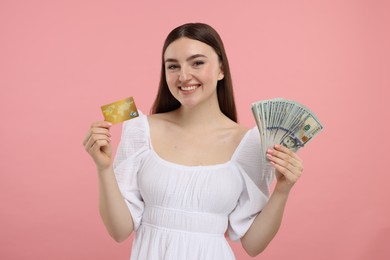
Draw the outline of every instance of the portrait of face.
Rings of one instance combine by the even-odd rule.
[[[183,37],[176,40],[169,45],[164,53],[165,69],[167,83],[170,91],[175,98],[184,106],[192,106],[210,99],[211,98],[217,99],[216,87],[218,80],[220,80],[224,77],[219,61],[218,56],[212,47],[202,42],[184,37]]]
[[[295,146],[297,146],[296,141],[293,137],[289,136],[286,136],[282,141],[282,145],[290,149],[298,148]]]

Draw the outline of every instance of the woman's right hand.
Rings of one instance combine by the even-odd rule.
[[[112,162],[112,152],[111,139],[110,128],[113,124],[103,121],[98,121],[91,124],[91,126],[86,135],[83,142],[85,149],[90,155],[94,161],[98,170],[102,170],[106,169],[111,166]]]

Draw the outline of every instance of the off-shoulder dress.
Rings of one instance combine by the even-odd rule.
[[[136,232],[131,251],[131,260],[154,260],[165,259],[180,260],[236,259],[225,237],[226,230],[231,240],[237,241],[245,234],[256,216],[268,202],[270,185],[274,177],[274,172],[262,164],[260,152],[260,142],[259,133],[256,127],[250,129],[244,136],[229,161],[221,164],[202,166],[189,166],[181,165],[162,159],[154,150],[151,142],[149,125],[147,116],[142,114],[138,117],[127,121],[123,124],[122,135],[114,160],[114,170],[121,192],[133,218]]]

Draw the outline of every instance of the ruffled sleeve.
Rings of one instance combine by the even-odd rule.
[[[137,230],[141,222],[144,209],[144,203],[138,185],[138,172],[141,166],[143,154],[148,148],[148,140],[146,132],[147,131],[145,119],[146,121],[147,119],[145,115],[140,114],[138,118],[131,119],[123,123],[122,134],[115,157],[113,165],[116,178],[121,192],[133,218],[134,225],[134,229]]]
[[[274,171],[272,167],[263,164],[261,156],[260,139],[258,130],[255,126],[246,135],[234,155],[233,159],[238,166],[243,182],[243,188],[236,207],[229,215],[229,226],[228,230],[229,236],[232,241],[236,241],[245,235],[257,215],[261,211],[268,201],[270,192],[270,186],[274,178]]]

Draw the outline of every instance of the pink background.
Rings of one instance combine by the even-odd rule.
[[[165,35],[180,23],[197,21],[209,23],[219,31],[225,43],[232,70],[240,121],[247,126],[255,126],[249,106],[254,101],[276,97],[282,97],[299,101],[313,110],[325,125],[326,129],[299,152],[305,163],[304,175],[291,194],[281,230],[266,251],[255,259],[345,260],[390,259],[389,138],[390,36],[390,1],[310,1],[209,1],[85,1],[1,0],[0,5],[0,106],[1,110],[0,187],[0,259],[129,259],[131,239],[121,244],[116,243],[107,235],[98,213],[98,189],[94,165],[82,146],[84,135],[92,121],[101,119],[100,106],[132,95],[140,109],[147,114],[155,96],[160,70],[160,52]],[[238,259],[249,259],[239,244],[232,244]],[[113,127],[114,145],[118,143],[121,126]]]

